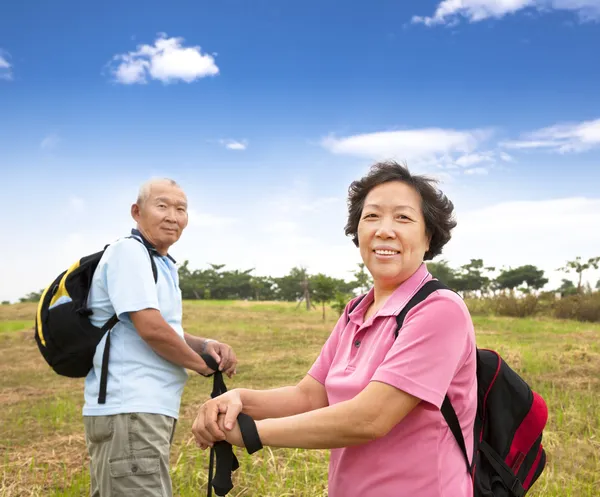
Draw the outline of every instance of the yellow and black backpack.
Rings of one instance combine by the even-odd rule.
[[[108,333],[103,356],[99,403],[105,404],[110,342],[110,331],[119,321],[115,314],[100,328],[93,325],[89,318],[93,312],[87,306],[88,297],[94,273],[108,245],[103,250],[83,257],[75,262],[70,268],[62,272],[43,292],[38,304],[35,322],[35,339],[41,353],[45,360],[57,374],[73,378],[86,377],[93,366],[93,359],[98,344],[106,333]],[[148,248],[155,283],[157,279],[157,270],[153,255],[157,252],[145,241],[130,235]]]

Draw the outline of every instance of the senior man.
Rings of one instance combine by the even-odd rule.
[[[179,411],[181,397],[187,378],[186,368],[201,374],[212,373],[199,354],[207,353],[215,357],[221,370],[230,376],[235,373],[237,359],[232,349],[226,344],[185,333],[182,327],[182,301],[177,268],[168,250],[179,239],[188,222],[186,195],[175,181],[167,179],[149,180],[140,189],[137,201],[131,206],[131,214],[137,225],[130,235],[120,239],[108,246],[94,274],[88,304],[93,313],[90,320],[100,328],[115,314],[119,321],[97,346],[93,367],[85,381],[85,401],[83,412],[86,441],[90,457],[91,497],[127,496],[166,497],[173,495],[169,467],[169,455]],[[107,339],[109,355],[107,382],[104,389],[101,384],[102,361]],[[156,266],[156,282],[151,263],[151,256]]]

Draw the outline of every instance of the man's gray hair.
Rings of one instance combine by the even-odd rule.
[[[147,200],[150,195],[152,187],[157,184],[164,183],[180,188],[181,188],[179,184],[174,180],[169,178],[159,177],[155,177],[148,180],[142,184],[139,190],[137,199],[136,203],[141,206]]]

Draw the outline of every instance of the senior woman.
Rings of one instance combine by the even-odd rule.
[[[473,452],[473,427],[477,403],[475,335],[470,315],[462,299],[449,290],[438,290],[408,312],[398,336],[394,339],[397,315],[416,291],[432,278],[424,262],[440,254],[456,224],[452,217],[453,205],[428,178],[411,174],[405,167],[393,162],[375,164],[367,175],[350,186],[348,217],[345,233],[351,236],[373,278],[374,286],[350,313],[354,299],[347,306],[310,370],[297,385],[267,390],[234,389],[203,404],[199,410],[192,429],[198,445],[203,449],[224,438],[233,445],[244,447],[236,418],[240,411],[254,418],[263,446],[312,449],[331,449],[328,483],[328,497],[472,497],[473,489],[463,455],[440,411],[445,395],[449,397],[458,417],[470,460]]]

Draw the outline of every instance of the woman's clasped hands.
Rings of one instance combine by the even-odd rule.
[[[242,412],[242,401],[239,392],[235,390],[231,390],[219,396],[204,403],[200,408],[192,426],[192,430],[197,446],[203,450],[214,445],[215,442],[226,441],[235,446],[244,447],[244,444],[237,419],[238,415]]]

